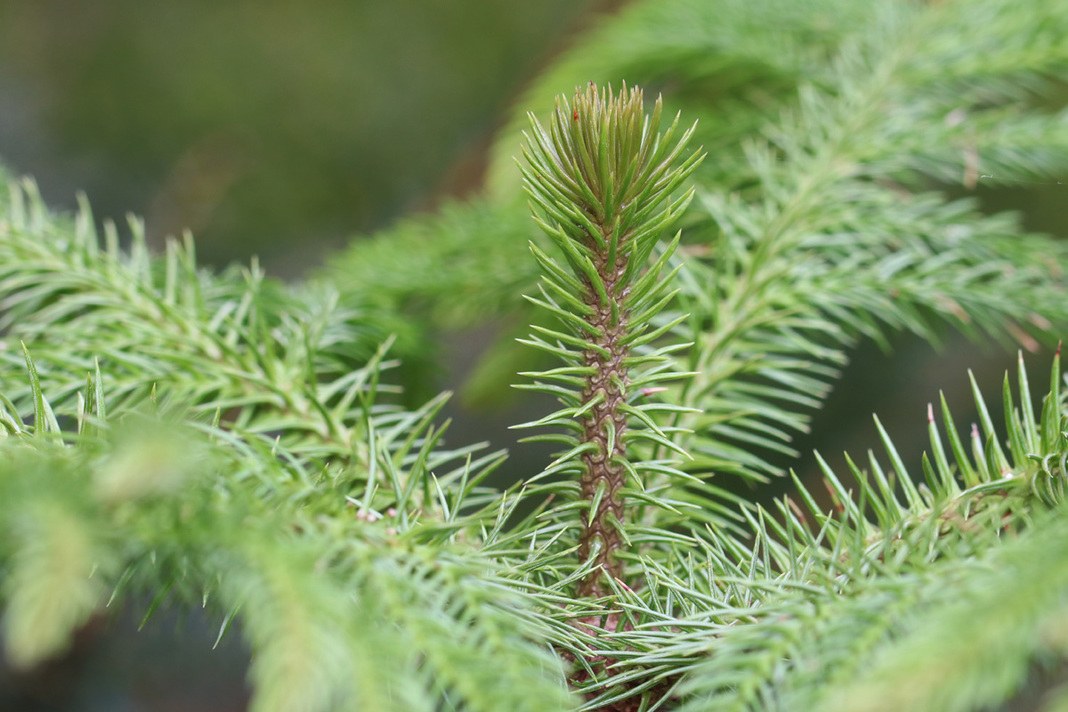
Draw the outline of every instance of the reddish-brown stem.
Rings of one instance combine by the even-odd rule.
[[[606,575],[621,580],[624,568],[617,556],[624,543],[619,527],[624,520],[624,505],[622,490],[627,475],[621,463],[626,457],[624,442],[627,420],[622,408],[627,399],[627,373],[625,360],[629,351],[623,341],[628,326],[628,315],[622,307],[626,291],[622,281],[627,256],[620,254],[614,266],[609,266],[607,254],[595,251],[594,265],[604,284],[610,302],[605,304],[594,288],[587,283],[584,301],[595,310],[590,322],[601,332],[591,341],[603,350],[584,350],[584,363],[594,371],[587,378],[582,394],[582,403],[597,402],[582,421],[582,441],[597,445],[595,451],[583,453],[582,460],[584,466],[580,487],[582,499],[592,504],[602,489],[596,510],[589,512],[579,541],[579,556],[584,562],[592,558],[597,567],[579,586],[579,595],[599,596],[607,594]]]

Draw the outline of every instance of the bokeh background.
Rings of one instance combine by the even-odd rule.
[[[34,174],[52,204],[70,205],[77,190],[88,193],[98,216],[122,219],[128,211],[144,216],[154,237],[193,230],[203,260],[219,264],[257,254],[275,274],[295,275],[353,234],[382,226],[398,215],[430,208],[444,196],[462,195],[479,184],[482,156],[490,135],[525,82],[609,3],[592,0],[448,0],[358,0],[354,2],[267,0],[185,0],[181,3],[135,0],[4,2],[0,4],[0,152],[9,167]]]
[[[98,0],[92,4],[68,0],[0,1],[0,158],[13,172],[34,175],[50,205],[73,209],[77,191],[85,191],[98,219],[124,220],[127,212],[144,216],[152,243],[190,228],[204,263],[218,266],[257,255],[272,275],[298,279],[347,241],[479,188],[491,139],[527,82],[587,30],[622,4],[621,0],[356,0],[351,2],[262,0]],[[118,611],[85,629],[70,654],[32,673],[17,674],[0,664],[0,711],[216,711],[245,709],[245,653],[236,635],[227,635],[213,651],[217,623],[200,617],[157,614],[141,633],[134,613]],[[984,352],[951,337],[939,351],[914,339],[897,339],[893,358],[868,345],[857,350],[840,389],[815,419],[813,435],[799,449],[862,451],[875,443],[870,421],[855,416],[878,408],[904,452],[923,448],[925,402],[946,386],[952,401],[965,398],[964,369],[974,368],[981,382],[994,383],[1012,358],[995,347]],[[1052,183],[978,191],[988,209],[1022,209],[1027,228],[1063,233],[1068,187]],[[508,446],[507,424],[521,419],[512,414],[460,410],[457,440],[489,438]],[[438,387],[454,387],[477,353],[442,345],[459,360],[440,371]],[[1039,374],[1045,370],[1048,355],[1029,356]]]

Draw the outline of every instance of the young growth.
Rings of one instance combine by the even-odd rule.
[[[533,374],[534,388],[555,394],[565,407],[532,425],[562,426],[569,434],[551,437],[570,446],[546,471],[578,474],[583,517],[578,545],[580,559],[593,565],[578,589],[581,595],[605,595],[607,577],[624,579],[622,551],[635,540],[628,533],[627,494],[643,492],[647,475],[673,471],[667,464],[634,454],[643,442],[676,450],[652,415],[671,408],[649,400],[659,382],[682,375],[670,372],[667,354],[676,348],[651,346],[678,321],[656,322],[673,295],[663,271],[678,244],[679,234],[654,257],[660,237],[688,204],[693,190],[672,196],[703,158],[699,150],[683,156],[693,127],[676,139],[678,116],[662,135],[659,130],[662,107],[659,97],[650,116],[645,114],[641,89],[624,86],[618,94],[591,84],[568,101],[561,96],[546,129],[532,114],[523,169],[526,190],[534,203],[535,219],[557,248],[562,262],[532,244],[532,250],[543,271],[540,295],[529,299],[555,317],[556,328],[536,326],[528,343],[565,361],[564,367]]]

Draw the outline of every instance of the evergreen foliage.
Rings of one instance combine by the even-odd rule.
[[[635,440],[677,450],[665,431],[655,423],[655,412],[677,410],[668,404],[644,403],[642,396],[658,391],[654,384],[678,379],[685,374],[670,371],[669,354],[679,349],[671,344],[646,354],[640,350],[669,331],[680,319],[650,330],[651,321],[675,296],[661,272],[677,246],[678,235],[648,269],[644,269],[662,233],[690,203],[692,190],[669,203],[669,198],[702,159],[697,152],[676,167],[692,130],[673,143],[678,118],[662,136],[658,131],[662,107],[658,100],[651,117],[643,117],[643,93],[623,87],[618,97],[591,84],[586,91],[558,104],[547,130],[533,116],[526,189],[546,219],[538,222],[563,255],[565,267],[532,244],[532,252],[545,271],[539,297],[529,299],[555,317],[567,333],[535,325],[536,333],[525,343],[560,358],[566,366],[534,373],[534,388],[557,396],[566,407],[530,425],[548,425],[577,430],[576,435],[557,436],[570,448],[543,471],[542,477],[560,472],[579,476],[579,502],[586,507],[577,554],[595,567],[579,588],[580,595],[605,594],[604,577],[623,578],[622,551],[636,542],[627,530],[626,498],[647,494],[642,482],[647,476],[678,472],[649,454],[633,456]]]
[[[1068,324],[1064,245],[936,190],[938,183],[1037,180],[1068,174],[1068,118],[1057,105],[1068,63],[1068,7],[1063,0],[916,3],[648,0],[628,6],[548,71],[522,102],[537,110],[568,86],[545,121],[531,114],[525,150],[506,129],[485,198],[404,224],[335,258],[326,278],[302,286],[274,283],[253,266],[212,275],[198,268],[190,238],[152,257],[135,221],[126,250],[113,226],[98,235],[87,206],[71,219],[45,209],[31,182],[14,183],[0,202],[0,560],[4,647],[11,663],[28,667],[63,649],[86,619],[118,600],[207,607],[226,630],[235,618],[253,651],[254,708],[262,710],[980,709],[1005,704],[1043,670],[1063,666],[1068,553],[1064,509],[1068,419],[1058,352],[1039,408],[1022,361],[1001,386],[1005,429],[996,429],[987,387],[973,382],[976,424],[964,437],[944,398],[928,410],[929,451],[919,463],[906,463],[876,420],[883,447],[837,473],[821,459],[826,491],[796,479],[792,494],[764,508],[743,497],[796,462],[791,441],[828,394],[852,344],[908,330],[936,342],[946,329],[1021,346],[1057,341]],[[531,424],[564,450],[538,474],[502,491],[484,484],[506,459],[480,445],[445,443],[444,394],[416,407],[402,401],[391,353],[410,354],[426,328],[490,317],[533,318],[517,362],[526,388],[552,394],[562,407]],[[663,92],[649,110],[634,82]],[[1065,705],[1061,684],[1043,709]],[[663,110],[683,116],[660,130]]]

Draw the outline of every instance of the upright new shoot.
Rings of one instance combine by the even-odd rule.
[[[624,553],[632,542],[628,534],[628,495],[644,494],[647,477],[672,471],[669,465],[651,459],[652,445],[678,451],[665,429],[658,426],[654,414],[671,408],[652,399],[657,383],[682,375],[672,372],[668,355],[675,347],[653,348],[677,321],[660,323],[655,320],[674,295],[664,270],[678,244],[679,235],[664,245],[659,240],[691,200],[692,190],[674,195],[704,156],[698,151],[683,156],[693,127],[678,136],[678,117],[660,134],[661,102],[658,98],[650,115],[645,114],[641,89],[623,87],[619,93],[590,84],[570,101],[561,96],[547,128],[532,116],[523,175],[538,223],[557,248],[555,257],[532,244],[532,250],[543,270],[539,296],[530,299],[554,316],[557,328],[535,326],[528,343],[561,359],[565,366],[533,374],[535,388],[555,395],[565,407],[537,423],[562,428],[569,449],[547,469],[579,476],[583,516],[579,538],[579,557],[592,568],[579,587],[579,595],[600,596],[608,592],[606,577],[626,581]]]

